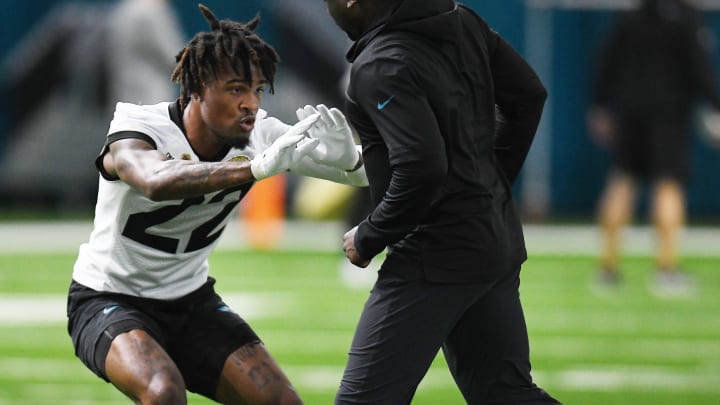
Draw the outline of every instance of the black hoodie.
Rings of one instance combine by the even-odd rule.
[[[353,63],[348,91],[347,115],[359,134],[375,210],[359,226],[355,242],[361,257],[372,258],[388,246],[388,255],[383,268],[391,271],[414,272],[433,282],[462,282],[488,280],[522,263],[526,258],[521,226],[512,199],[511,186],[525,159],[541,116],[546,91],[531,67],[495,32],[471,10],[450,0],[403,0],[394,12],[363,34],[348,52],[348,60]],[[504,125],[497,127],[497,110],[503,115]]]

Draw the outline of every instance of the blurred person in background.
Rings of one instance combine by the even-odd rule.
[[[476,13],[452,0],[326,0],[328,12],[354,43],[346,56],[352,65],[345,110],[361,141],[372,200],[372,213],[344,235],[344,251],[351,263],[366,268],[372,258],[387,248],[387,254],[358,322],[335,404],[408,404],[441,347],[456,383],[468,403],[559,404],[531,380],[528,334],[519,295],[520,269],[527,257],[521,225],[510,188],[521,169],[539,123],[547,93],[541,81],[527,62]],[[504,124],[498,127],[498,110],[504,117]]]
[[[3,135],[7,137],[6,152],[0,158],[0,196],[5,206],[48,208],[71,212],[84,211],[94,204],[97,184],[96,174],[88,168],[87,162],[92,160],[103,143],[103,136],[97,137],[107,128],[109,78],[106,55],[107,39],[107,17],[112,6],[104,2],[27,2],[17,6],[19,10],[6,16],[15,19],[11,25],[22,24],[26,31],[3,59],[0,69],[0,113],[9,119]],[[64,164],[51,166],[37,165],[37,161],[52,159],[64,155]],[[30,16],[50,5],[54,3],[34,24],[26,25]],[[28,14],[22,8],[35,11]]]
[[[639,186],[646,183],[651,189],[651,210],[657,237],[656,273],[655,286],[663,290],[690,291],[693,285],[686,274],[679,271],[679,234],[686,220],[685,189],[689,174],[692,117],[699,101],[703,101],[717,111],[720,107],[712,60],[714,37],[702,24],[701,15],[688,2],[681,0],[643,0],[638,8],[621,17],[608,37],[601,56],[594,85],[594,100],[588,114],[588,129],[597,142],[608,149],[612,157],[612,164],[598,209],[602,238],[599,281],[603,285],[617,285],[620,280],[619,264],[621,247],[621,232],[632,218]]]
[[[177,88],[167,79],[174,66],[174,55],[183,47],[184,41],[178,18],[170,4],[172,0],[123,0],[115,5],[107,20],[107,54],[111,80],[109,89],[111,100],[142,104],[153,104],[169,100],[176,96]]]
[[[300,404],[302,400],[252,328],[216,294],[207,261],[235,208],[256,181],[287,171],[355,185],[367,185],[362,161],[343,115],[336,109],[306,106],[298,113],[303,119],[292,128],[259,109],[265,89],[272,93],[278,54],[254,32],[260,22],[257,17],[245,25],[229,20],[220,21],[203,5],[201,10],[212,30],[197,33],[177,56],[172,80],[180,84],[180,99],[146,106],[119,102],[102,151],[95,162],[100,174],[94,225],[89,241],[81,246],[74,268],[68,298],[68,329],[77,355],[94,374],[109,382],[137,404],[187,404],[186,389],[225,404]]]

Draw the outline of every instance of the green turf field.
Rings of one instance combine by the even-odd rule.
[[[625,259],[625,284],[615,292],[597,291],[591,288],[595,263],[591,257],[532,256],[524,268],[521,290],[530,334],[534,379],[566,404],[602,405],[720,404],[720,258],[685,258],[684,265],[701,287],[697,295],[683,298],[657,298],[648,287],[653,264],[649,258]],[[222,251],[211,256],[212,273],[219,279],[218,290],[238,313],[246,316],[285,370],[308,404],[330,404],[339,381],[354,325],[368,291],[345,288],[338,277],[339,256],[333,254],[277,252],[258,253]],[[0,405],[122,404],[130,403],[111,386],[96,378],[74,357],[64,323],[64,296],[75,254],[71,253],[0,255]],[[419,389],[413,404],[438,405],[464,404],[439,356]],[[207,404],[211,402],[191,395],[190,404]]]

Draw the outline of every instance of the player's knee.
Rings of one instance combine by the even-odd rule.
[[[187,404],[186,390],[181,376],[170,374],[156,375],[151,381],[142,397],[140,402],[144,405],[183,405]]]
[[[303,402],[299,396],[296,391],[291,388],[289,388],[277,393],[279,394],[270,402],[266,405],[303,405]]]
[[[622,226],[628,222],[629,222],[631,214],[631,207],[629,202],[623,201],[605,201],[600,205],[599,219],[602,225],[607,228],[618,227]]]
[[[629,222],[629,215],[623,212],[613,211],[605,211],[600,217],[600,223],[605,229],[609,229],[614,230],[622,227]]]

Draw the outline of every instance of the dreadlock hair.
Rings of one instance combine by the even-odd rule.
[[[176,66],[171,76],[172,81],[180,84],[180,104],[183,109],[190,100],[191,94],[201,92],[203,84],[216,79],[218,75],[225,69],[230,68],[238,75],[244,74],[248,83],[252,83],[251,70],[251,65],[257,65],[269,84],[269,93],[274,93],[273,85],[276,65],[279,61],[279,56],[273,47],[267,43],[254,32],[260,23],[260,18],[258,14],[246,24],[226,19],[218,20],[211,10],[201,3],[197,5],[211,28],[211,32],[199,32],[190,41],[176,56]]]

